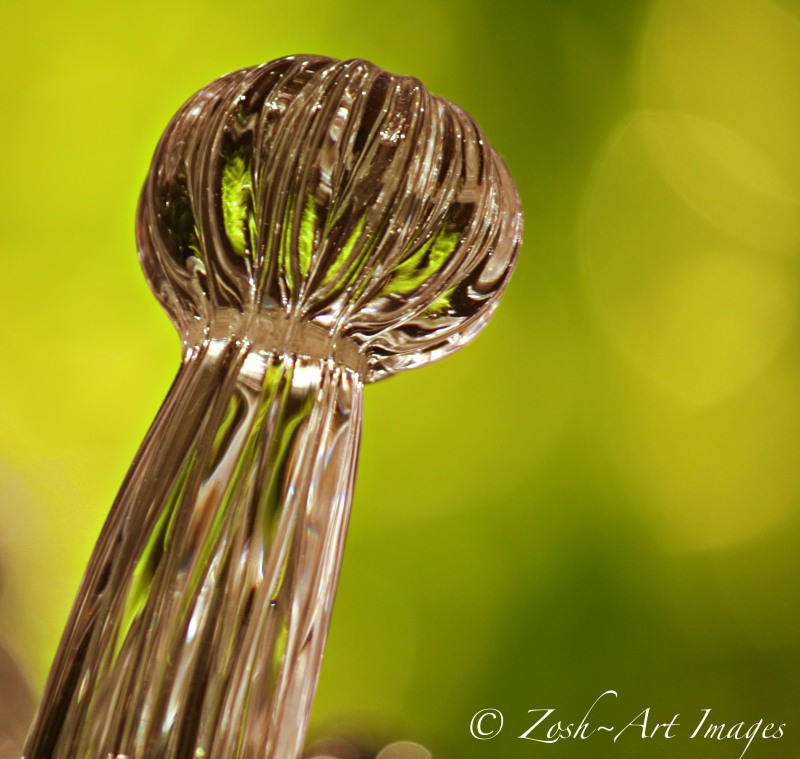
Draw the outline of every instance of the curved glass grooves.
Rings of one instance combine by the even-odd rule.
[[[140,200],[137,231],[145,277],[183,336],[183,366],[121,489],[86,572],[26,746],[25,759],[294,759],[299,754],[318,676],[341,559],[358,454],[362,383],[443,357],[467,342],[488,321],[511,271],[520,241],[521,221],[517,192],[507,170],[468,115],[444,99],[430,95],[416,79],[391,75],[366,62],[296,56],[224,76],[197,93],[174,117],[159,144]]]
[[[443,357],[468,341],[487,321],[510,274],[520,242],[521,217],[516,189],[507,169],[471,118],[448,100],[429,94],[417,79],[392,75],[363,60],[340,61],[303,55],[233,73],[204,88],[184,105],[161,138],[141,200],[138,229],[141,257],[147,279],[184,336],[194,320],[211,325],[219,309],[253,312],[276,311],[296,323],[311,323],[329,334],[332,343],[352,342],[367,359],[367,381]]]
[[[326,636],[348,519],[360,430],[362,382],[351,370],[318,360],[253,352],[237,344],[213,341],[183,367],[136,460],[100,538],[48,682],[43,711],[28,742],[26,758],[98,759],[111,757],[293,757],[299,754]]]

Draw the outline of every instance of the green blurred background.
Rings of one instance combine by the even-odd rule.
[[[39,693],[93,542],[130,462],[178,367],[180,343],[138,271],[133,232],[134,207],[155,143],[171,115],[192,92],[224,72],[296,52],[368,58],[389,70],[415,75],[471,112],[510,166],[523,197],[527,232],[518,270],[492,323],[471,347],[442,363],[368,388],[360,470],[345,563],[312,724],[313,735],[372,731],[377,742],[417,740],[440,757],[739,757],[743,742],[687,740],[703,708],[712,708],[714,722],[787,722],[783,740],[754,740],[747,757],[796,757],[800,751],[800,465],[800,367],[798,317],[800,230],[800,0],[536,0],[514,3],[485,0],[330,0],[326,3],[138,1],[117,4],[78,0],[0,5],[0,234],[2,349],[0,364],[0,633]],[[681,713],[679,738],[643,740],[629,731],[615,745],[604,735],[546,746],[515,739],[529,726],[528,709],[554,707],[558,718],[576,722],[607,688],[620,693],[601,710],[607,724],[623,725],[650,706],[651,724]],[[494,741],[476,742],[467,730],[473,713],[490,706],[503,710],[507,727]]]

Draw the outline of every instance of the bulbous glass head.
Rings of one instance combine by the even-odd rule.
[[[323,336],[332,352],[344,346],[363,360],[362,371],[367,381],[444,357],[471,339],[487,322],[510,275],[520,245],[522,220],[518,192],[506,167],[470,116],[449,101],[429,93],[418,79],[390,74],[364,60],[338,61],[318,56],[293,56],[225,75],[199,91],[176,113],[159,142],[140,201],[137,230],[141,262],[151,287],[188,344],[188,335],[207,334],[222,322],[235,330],[271,330],[284,349],[302,353],[310,335]]]

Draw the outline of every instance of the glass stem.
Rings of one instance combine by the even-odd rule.
[[[354,482],[361,428],[362,384],[359,374],[333,361],[252,349],[246,341],[209,340],[187,354],[176,379],[133,464],[99,538],[63,636],[23,759],[188,759],[196,757],[264,759],[293,759],[300,754],[319,672],[341,562]]]

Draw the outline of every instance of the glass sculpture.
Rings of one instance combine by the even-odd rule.
[[[468,114],[410,77],[392,75],[366,61],[296,55],[226,75],[199,91],[178,111],[160,140],[141,197],[136,224],[140,258],[148,282],[182,337],[181,368],[130,469],[96,545],[62,638],[24,754],[25,759],[293,759],[300,754],[320,666],[342,556],[358,455],[364,384],[445,357],[469,341],[489,320],[513,267],[522,235],[518,194],[508,170]]]

